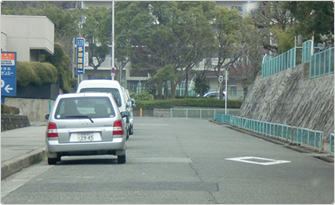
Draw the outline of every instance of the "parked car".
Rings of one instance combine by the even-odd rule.
[[[45,140],[47,149],[48,164],[55,164],[61,160],[61,156],[86,155],[96,155],[107,154],[116,155],[118,163],[126,163],[126,146],[125,146],[127,135],[126,123],[121,119],[129,117],[129,111],[120,112],[116,103],[111,94],[105,93],[72,93],[59,95],[56,99],[50,113],[45,116],[48,121]]]
[[[130,114],[129,119],[130,124],[129,131],[129,135],[132,135],[134,132],[134,125],[133,121],[134,123],[133,114],[133,107],[137,106],[135,104],[135,100],[131,98],[130,97],[129,91],[123,87],[122,88],[125,99],[127,103],[126,107]]]
[[[210,91],[206,93],[202,96],[205,97],[214,97],[218,99],[219,99],[219,91]],[[225,90],[224,92],[223,90],[223,100],[225,100],[226,94]],[[228,98],[228,95],[227,96]]]
[[[124,92],[121,85],[120,85],[118,81],[113,80],[101,79],[95,79],[93,80],[84,80],[79,83],[78,87],[76,92],[79,93],[98,92],[102,92],[111,93],[117,104],[120,111],[121,112],[127,111],[127,106],[131,105],[129,102],[127,105],[127,100],[126,100]],[[127,123],[125,118],[124,121],[126,123],[127,127],[127,132],[128,134],[127,139],[129,138],[130,122],[129,118]]]

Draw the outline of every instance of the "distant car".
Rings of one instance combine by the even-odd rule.
[[[109,154],[117,156],[117,162],[121,164],[126,162],[126,144],[127,133],[126,124],[123,119],[129,117],[129,111],[120,112],[118,106],[111,94],[105,93],[72,93],[70,94],[63,94],[58,96],[55,101],[51,112],[45,116],[48,121],[45,140],[47,149],[48,164],[55,164],[61,160],[61,156],[86,155],[104,155]]]
[[[207,93],[202,96],[204,97],[214,97],[218,99],[219,99],[219,91],[211,91],[207,92]],[[225,100],[226,94],[226,93],[227,92],[223,91],[223,100]]]

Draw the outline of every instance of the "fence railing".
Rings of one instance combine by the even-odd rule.
[[[329,74],[334,72],[334,47],[333,47],[326,50],[316,53],[315,54],[311,56],[310,63],[310,78],[313,78]]]
[[[262,76],[263,78],[270,75],[274,74],[287,69],[290,68],[292,68],[296,66],[296,47],[293,48],[283,53],[278,56],[274,57],[269,57],[265,58],[265,61],[263,58],[262,67]]]
[[[323,131],[316,131],[308,129],[285,125],[281,124],[262,121],[245,118],[230,115],[226,115],[217,113],[215,115],[215,120],[235,126],[244,129],[260,134],[271,137],[275,137],[293,143],[299,144],[306,147],[311,148],[320,152],[322,149]]]
[[[330,154],[333,155],[334,155],[334,133],[330,133]]]
[[[213,119],[214,116],[218,113],[225,113],[225,110],[223,109],[217,109],[203,108],[205,109],[197,108],[171,108],[170,111],[170,117],[173,118],[173,117],[180,118],[190,118],[209,119]],[[239,111],[239,109],[227,109],[227,112],[230,114],[237,114]]]
[[[309,62],[310,64],[310,78],[318,77],[324,75],[330,74],[334,72],[334,48],[332,47],[328,49],[323,51],[317,52],[315,51],[319,50],[318,47],[313,47],[313,40],[308,40],[303,43],[302,47],[295,47],[275,57],[268,55],[264,55],[262,63],[262,76],[263,78],[276,73],[280,72],[289,68],[293,68],[300,63],[304,63]]]

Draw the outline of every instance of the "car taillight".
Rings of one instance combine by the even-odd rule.
[[[120,120],[118,120],[114,122],[113,129],[113,135],[123,135],[123,130],[122,121]]]
[[[58,137],[57,127],[55,123],[49,122],[48,127],[47,137]]]

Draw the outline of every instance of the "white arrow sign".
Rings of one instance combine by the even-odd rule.
[[[9,90],[13,90],[14,89],[9,87],[10,85],[9,83],[5,88],[5,90],[8,94],[9,92]]]

